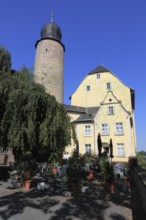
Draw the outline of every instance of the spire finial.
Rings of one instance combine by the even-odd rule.
[[[52,11],[51,16],[51,22],[54,22],[54,11]]]

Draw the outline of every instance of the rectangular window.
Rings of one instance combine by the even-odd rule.
[[[117,143],[117,156],[121,157],[125,157],[125,147],[123,143]]]
[[[87,136],[91,136],[91,125],[85,125],[85,129],[84,127],[85,131],[84,129],[84,135]]]
[[[122,135],[123,133],[123,123],[121,122],[119,122],[115,124],[116,129],[115,127],[116,131],[117,136],[118,135]]]
[[[90,89],[90,86],[86,86],[86,91],[90,91],[91,87]]]
[[[100,126],[102,126],[101,130],[101,134],[104,135],[109,135],[109,125],[106,123],[104,123]]]
[[[90,85],[89,85],[87,86],[86,87],[86,91],[90,91]]]
[[[97,74],[97,79],[100,79],[100,74]]]
[[[107,90],[111,90],[111,85],[109,81],[107,84],[106,82],[106,86]]]
[[[109,106],[108,109],[108,114],[114,114],[114,110],[113,106]]]
[[[90,154],[91,154],[91,144],[85,144],[85,153]]]

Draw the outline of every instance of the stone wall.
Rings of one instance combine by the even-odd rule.
[[[6,152],[0,152],[0,165],[11,165],[9,164],[14,162],[14,157],[12,153],[12,150],[10,150]]]
[[[59,42],[49,39],[45,39],[40,41],[37,45],[35,60],[34,69],[35,82],[40,84],[44,86],[46,92],[56,97],[56,99],[59,103],[63,103],[64,89],[64,50],[63,46]]]

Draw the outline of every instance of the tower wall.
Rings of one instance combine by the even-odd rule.
[[[56,99],[59,103],[63,104],[64,94],[64,49],[62,44],[52,39],[43,39],[39,41],[38,42],[36,48],[36,54],[35,59],[34,70],[35,82],[40,84],[44,86],[47,93],[56,97]]]

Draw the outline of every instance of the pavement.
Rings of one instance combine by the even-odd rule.
[[[130,220],[134,219],[131,204],[131,191],[124,191],[120,189],[121,185],[117,182],[117,190],[113,193],[107,193],[102,182],[95,181],[91,181],[88,188],[87,192],[77,192],[71,193],[66,184],[59,179],[56,179],[51,182],[47,182],[45,189],[41,190],[37,188],[37,179],[29,190],[24,190],[22,187],[17,189],[10,189],[10,179],[2,179],[0,182],[0,220],[65,220]]]

